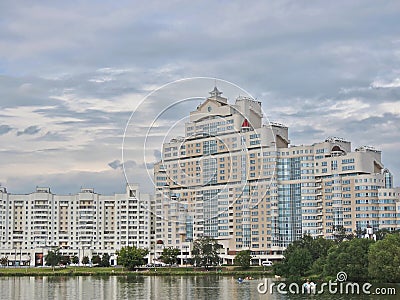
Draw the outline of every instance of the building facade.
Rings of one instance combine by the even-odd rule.
[[[107,252],[111,258],[111,264],[116,264],[116,258],[115,251],[124,246],[135,246],[150,249],[152,245],[150,239],[152,227],[150,208],[152,199],[150,195],[140,193],[138,185],[128,184],[125,193],[108,196],[98,194],[92,189],[83,188],[80,192],[74,195],[57,195],[52,193],[49,188],[38,187],[35,192],[28,194],[14,194],[8,193],[5,187],[0,187],[0,257],[7,257],[9,265],[27,265],[36,266],[44,264],[44,257],[50,249],[60,248],[61,255],[78,256],[81,262],[84,256],[102,255]]]
[[[162,160],[155,165],[154,176],[156,186],[154,207],[155,223],[156,256],[160,255],[164,247],[180,247],[183,261],[190,253],[191,243],[200,236],[214,237],[222,245],[221,254],[224,263],[232,263],[237,251],[251,249],[253,256],[253,263],[281,259],[284,250],[288,244],[306,234],[333,239],[339,231],[348,233],[363,232],[366,228],[396,230],[400,228],[400,188],[394,188],[392,174],[382,165],[381,152],[370,147],[359,147],[353,151],[350,142],[340,138],[331,137],[311,145],[291,146],[286,125],[272,123],[264,124],[261,103],[245,97],[238,97],[234,104],[230,104],[215,87],[209,97],[190,114],[190,121],[185,124],[184,136],[174,138],[163,145]]]

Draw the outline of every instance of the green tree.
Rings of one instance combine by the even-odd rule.
[[[349,241],[345,241],[336,245],[330,249],[329,253],[326,259],[326,263],[324,269],[324,276],[335,276],[339,272],[346,272],[348,280],[357,281],[361,281],[368,280],[368,253],[370,245],[375,242],[369,239],[354,239]]]
[[[2,257],[0,260],[0,264],[4,267],[8,265],[8,258],[6,257]]]
[[[383,240],[378,241],[370,246],[368,257],[369,265],[368,270],[371,277],[382,282],[400,282],[400,236],[399,232],[394,234],[386,234]]]
[[[65,266],[69,265],[71,263],[71,259],[69,255],[65,255],[67,256],[61,256],[60,260],[60,264],[61,264]]]
[[[313,261],[314,261],[322,257],[326,257],[328,254],[329,249],[333,246],[334,246],[335,242],[333,240],[329,240],[322,237],[321,237],[314,239],[310,236],[306,236],[305,238],[305,242],[303,244],[306,249],[308,249],[312,257]]]
[[[329,250],[336,242],[322,238],[313,239],[310,235],[305,235],[300,239],[295,241],[288,246],[284,253],[284,258],[281,263],[274,264],[273,268],[275,274],[284,276],[288,278],[296,278],[307,275],[315,271],[317,275],[323,273],[323,262],[327,255]]]
[[[309,250],[311,255],[312,255],[313,262],[310,273],[313,274],[318,275],[322,275],[324,271],[324,267],[326,262],[326,258],[328,254],[330,248],[334,246],[335,245],[335,241],[326,239],[321,237],[318,238],[313,240],[313,242],[310,246]]]
[[[346,228],[342,225],[335,225],[332,227],[333,231],[333,235],[335,239],[335,241],[339,243],[345,241],[352,240],[354,237],[355,239],[355,234],[351,232],[350,233],[346,231]]]
[[[52,266],[54,271],[54,267],[60,263],[61,259],[61,255],[59,251],[59,249],[54,249],[56,250],[52,250],[48,251],[48,253],[45,257],[45,261],[47,266]]]
[[[82,264],[85,265],[89,264],[89,260],[90,261],[88,256],[84,256],[82,259]]]
[[[72,263],[75,264],[79,264],[79,257],[75,255],[75,256],[72,257]]]
[[[144,249],[138,248],[134,246],[126,246],[128,247],[123,247],[118,251],[116,251],[117,257],[118,255],[117,261],[119,265],[122,265],[130,270],[134,270],[137,266],[144,265],[145,263],[145,256],[149,253],[147,249]]]
[[[110,267],[110,255],[108,253],[104,253],[101,258],[100,266],[105,267]]]
[[[366,233],[366,229],[357,228],[354,232],[355,236],[355,237],[360,238],[364,238],[364,237]]]
[[[250,267],[251,257],[251,251],[249,250],[242,250],[235,256],[234,260],[234,264],[241,266],[243,268],[248,268]]]
[[[100,265],[101,263],[101,259],[99,255],[96,255],[92,256],[92,257],[91,261],[93,265]]]
[[[309,250],[305,248],[296,248],[291,254],[288,258],[287,261],[286,266],[287,266],[286,270],[286,274],[290,276],[287,277],[301,277],[307,275],[312,265],[313,261],[312,256]]]
[[[170,265],[177,263],[177,259],[179,254],[180,254],[180,250],[172,247],[167,247],[163,249],[163,251],[161,257],[160,257],[163,262]]]
[[[387,234],[390,234],[390,231],[387,229],[381,229],[375,232],[376,238],[376,240],[383,240]]]
[[[220,261],[219,252],[220,247],[217,242],[213,238],[207,237],[202,237],[193,242],[193,247],[192,254],[194,263],[198,266],[204,266],[207,270],[209,266],[217,265]]]

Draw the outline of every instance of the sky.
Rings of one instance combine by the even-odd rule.
[[[146,124],[149,115],[156,115],[160,108],[156,101],[143,102],[148,94],[166,83],[189,77],[203,77],[218,78],[238,85],[260,101],[269,120],[288,125],[292,144],[312,144],[333,135],[351,140],[353,149],[366,144],[382,151],[383,164],[394,173],[396,185],[400,185],[400,161],[398,157],[400,146],[400,1],[125,1],[6,1],[0,1],[0,182],[10,193],[30,193],[38,186],[49,186],[54,193],[64,194],[75,193],[82,187],[90,187],[103,194],[123,192],[126,182],[122,168],[122,160],[129,171],[129,181],[139,183],[143,192],[151,192],[153,188],[150,176],[153,164],[160,156],[160,145],[152,145],[144,163],[142,156],[144,128],[137,127],[137,139],[129,139],[130,156],[121,160],[122,139],[128,120],[137,125]],[[197,99],[181,110],[170,111],[165,117],[164,126],[186,116],[199,103]],[[203,86],[204,92],[195,96],[206,97],[213,86],[213,81]]]

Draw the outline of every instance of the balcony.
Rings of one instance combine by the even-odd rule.
[[[94,216],[94,212],[88,211],[84,212],[79,212],[79,217],[82,218],[92,218]]]
[[[33,214],[33,218],[31,219],[47,219],[49,217],[49,213],[47,212],[38,212]]]
[[[46,229],[47,231],[48,227],[48,221],[46,220],[42,220],[44,221],[35,221],[34,224],[34,229]]]
[[[93,218],[86,218],[88,219],[83,219],[79,220],[78,224],[79,226],[86,225],[93,225],[94,223]]]
[[[22,242],[24,238],[23,239],[23,235],[13,235],[13,240],[16,242]]]

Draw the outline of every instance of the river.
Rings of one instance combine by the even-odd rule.
[[[240,283],[235,279],[230,277],[206,276],[193,277],[189,276],[112,276],[106,277],[73,276],[69,277],[0,277],[0,299],[14,300],[15,299],[27,300],[62,299],[75,300],[132,299],[136,300],[147,299],[224,299],[232,300],[259,299],[277,300],[296,299],[321,299],[328,300],[351,299],[368,299],[375,300],[398,299],[399,295],[387,296],[371,294],[375,290],[375,286],[370,289],[371,295],[362,294],[358,295],[350,294],[341,293],[331,294],[328,289],[322,294],[311,295],[303,294],[296,295],[289,293],[288,288],[284,289],[288,294],[279,294],[275,289],[272,295],[268,290],[264,295],[258,291],[258,285],[262,283],[270,285],[272,283],[271,279],[261,280],[251,280]],[[397,294],[400,294],[400,285],[380,285],[385,288],[388,293],[388,287],[396,289]]]

